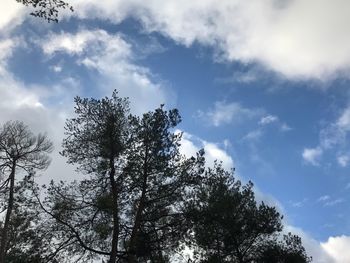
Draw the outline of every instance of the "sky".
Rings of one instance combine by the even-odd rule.
[[[51,166],[38,177],[39,183],[51,180],[71,180],[79,177],[58,153],[63,136],[65,119],[73,116],[74,96],[99,98],[111,95],[115,88],[122,97],[130,97],[132,113],[140,114],[164,104],[169,108],[178,108],[183,120],[177,130],[184,132],[181,151],[189,156],[204,147],[209,167],[217,159],[221,160],[227,169],[235,167],[235,176],[244,182],[253,181],[258,199],[276,207],[284,214],[285,231],[291,231],[301,236],[308,253],[313,256],[315,262],[345,263],[350,261],[350,122],[350,2],[346,0],[223,0],[219,1],[209,0],[127,0],[70,0],[75,12],[62,12],[58,23],[49,23],[29,15],[31,8],[25,8],[14,0],[0,0],[0,124],[10,120],[22,120],[35,132],[46,132],[55,144]]]

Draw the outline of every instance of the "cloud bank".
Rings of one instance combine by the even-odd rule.
[[[114,23],[119,23],[127,17],[133,17],[140,21],[146,31],[157,31],[183,45],[188,46],[196,42],[205,45],[214,47],[222,60],[231,61],[239,61],[243,63],[257,63],[290,79],[319,79],[324,80],[349,72],[350,60],[350,17],[348,13],[350,2],[342,0],[329,1],[325,0],[253,0],[249,1],[235,0],[196,0],[192,1],[178,0],[168,1],[154,0],[144,1],[138,0],[124,1],[120,0],[108,1],[86,0],[76,0],[72,3],[75,7],[76,15],[82,18],[97,18],[110,21]]]

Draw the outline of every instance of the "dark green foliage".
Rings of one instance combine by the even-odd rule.
[[[37,205],[36,198],[33,193],[34,187],[33,175],[29,175],[18,181],[15,187],[14,204],[12,215],[10,219],[8,231],[8,240],[6,248],[6,257],[5,259],[6,263],[42,263],[47,262],[54,250],[50,245],[53,236],[47,231],[41,216],[42,212]]]
[[[113,92],[112,98],[103,98],[100,100],[75,97],[75,111],[76,117],[66,121],[65,132],[66,137],[63,141],[63,150],[61,154],[68,159],[68,163],[77,164],[80,172],[89,173],[106,173],[109,167],[108,159],[112,158],[119,162],[123,161],[115,159],[121,156],[128,147],[130,139],[129,103],[127,99],[118,98],[117,92]]]
[[[166,111],[163,106],[140,117],[129,114],[128,100],[119,98],[115,91],[111,99],[105,98],[100,100],[76,98],[75,118],[66,121],[66,138],[63,143],[62,155],[68,158],[68,162],[77,165],[79,171],[88,175],[87,179],[69,184],[63,183],[52,183],[47,189],[47,196],[43,207],[53,220],[51,224],[52,231],[63,240],[73,237],[67,253],[81,257],[80,261],[88,261],[95,257],[107,257],[110,262],[125,260],[129,262],[147,261],[166,262],[178,246],[187,229],[181,207],[190,189],[199,182],[204,163],[203,154],[187,159],[179,153],[181,133],[175,134],[172,130],[181,120],[177,110]]]
[[[127,165],[125,168],[126,173],[130,175],[131,181],[130,187],[134,194],[133,195],[132,207],[137,208],[130,211],[134,219],[131,234],[129,241],[129,253],[138,255],[137,248],[143,246],[144,240],[148,240],[147,247],[147,255],[145,248],[143,254],[143,260],[151,260],[155,257],[163,257],[162,261],[166,261],[165,255],[175,250],[182,238],[186,230],[185,218],[181,210],[181,205],[187,197],[186,192],[199,182],[204,159],[201,152],[196,158],[187,159],[180,155],[179,150],[181,134],[174,134],[170,129],[174,128],[180,121],[180,117],[177,110],[166,111],[161,107],[152,112],[144,114],[142,118],[133,118],[134,143],[129,152]]]
[[[33,136],[22,122],[8,122],[0,133],[0,166],[2,174],[0,189],[1,207],[7,211],[5,220],[0,226],[4,260],[0,261],[8,263],[41,263],[90,262],[99,261],[112,263],[119,262],[148,262],[159,263],[174,262],[175,257],[180,258],[185,246],[190,246],[195,252],[192,262],[213,263],[237,262],[242,263],[308,263],[312,261],[307,255],[299,237],[291,234],[282,236],[282,217],[275,208],[256,201],[251,181],[245,185],[233,179],[233,172],[225,171],[219,162],[212,168],[204,169],[204,150],[199,151],[195,157],[187,158],[179,153],[182,134],[174,130],[181,120],[178,110],[165,110],[163,105],[138,117],[129,113],[129,100],[120,98],[115,91],[111,98],[95,99],[75,98],[75,118],[67,119],[62,154],[70,164],[74,164],[79,172],[85,176],[83,180],[70,182],[51,182],[45,189],[44,201],[40,199],[39,187],[33,181],[34,170],[46,168],[49,162],[47,154],[53,147],[44,135]],[[18,168],[30,174],[22,180],[14,179]]]
[[[274,241],[264,245],[259,256],[259,262],[264,263],[307,263],[312,261],[312,258],[307,256],[305,249],[302,245],[301,238],[295,235],[289,233],[283,236],[283,240],[278,241]]]
[[[71,6],[66,2],[62,0],[15,0],[18,2],[24,4],[24,5],[33,7],[34,9],[31,13],[33,16],[42,18],[48,22],[58,22],[58,18],[59,10],[62,9],[68,9],[73,12],[73,7]]]
[[[12,213],[15,212],[19,205],[16,199],[22,189],[17,183],[20,172],[31,174],[37,170],[43,170],[49,165],[50,161],[48,155],[52,150],[52,143],[47,139],[46,135],[40,134],[35,136],[24,123],[17,121],[9,121],[0,128],[0,167],[1,179],[0,186],[1,208],[2,212],[7,211],[2,221],[1,237],[0,242],[0,262],[4,262],[7,257],[7,249],[9,245],[9,240],[11,232],[11,228],[15,222]],[[17,213],[18,224],[21,220],[21,216]],[[21,223],[18,227],[23,224]]]
[[[301,240],[296,236],[286,236],[283,243],[276,241],[278,237],[278,233],[282,231],[281,215],[277,212],[276,208],[268,206],[262,202],[258,204],[255,198],[251,182],[242,186],[240,181],[234,181],[232,173],[224,170],[220,164],[216,163],[213,169],[209,168],[206,172],[202,182],[198,187],[194,199],[189,202],[187,206],[188,218],[192,223],[192,230],[189,235],[189,239],[192,240],[193,247],[197,254],[197,259],[201,262],[218,262],[222,263],[227,262],[296,262],[309,262],[306,256],[305,251],[301,244]],[[274,258],[274,253],[283,261],[272,261],[271,258]],[[264,251],[263,255],[259,255],[261,251]]]

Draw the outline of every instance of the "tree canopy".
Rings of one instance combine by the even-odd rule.
[[[152,262],[157,263],[174,262],[223,263],[227,262],[250,263],[260,262],[281,263],[307,263],[312,260],[307,255],[299,237],[290,233],[283,235],[283,218],[276,208],[256,200],[251,181],[244,185],[234,178],[233,170],[227,172],[218,161],[211,167],[206,167],[203,149],[190,158],[180,153],[182,134],[175,129],[182,120],[177,109],[167,110],[164,105],[141,116],[134,115],[129,111],[129,99],[119,97],[116,91],[111,96],[100,99],[75,97],[75,115],[66,121],[61,155],[65,157],[68,163],[75,166],[84,179],[70,182],[53,181],[47,186],[40,187],[34,183],[35,170],[46,168],[49,162],[47,155],[53,146],[44,135],[33,136],[23,123],[11,122],[5,125],[0,133],[0,151],[2,174],[3,203],[11,217],[6,215],[2,228],[1,244],[4,249],[3,262],[52,262],[56,263],[73,262]],[[14,184],[15,168],[22,168],[28,175]],[[180,258],[185,250],[192,250],[193,256],[188,259]]]
[[[69,163],[78,165],[78,170],[87,175],[87,179],[67,185],[63,182],[58,184],[53,183],[48,187],[46,200],[43,207],[54,220],[52,231],[65,238],[64,242],[74,235],[74,255],[81,254],[86,260],[100,256],[107,256],[110,263],[119,260],[134,262],[151,260],[159,262],[170,261],[169,256],[173,253],[186,232],[184,215],[180,208],[192,186],[198,184],[204,165],[203,153],[199,153],[196,157],[187,158],[179,153],[181,133],[174,133],[173,129],[181,120],[177,110],[165,110],[163,106],[140,117],[129,114],[128,100],[119,98],[115,91],[111,99],[105,98],[100,100],[76,98],[75,117],[66,121],[66,137],[63,142],[62,156],[67,157]]]
[[[284,242],[278,241],[281,236],[280,232],[283,230],[282,217],[275,207],[269,206],[263,202],[257,203],[253,190],[253,184],[250,182],[244,185],[233,177],[233,171],[225,171],[222,167],[220,163],[216,163],[213,168],[208,168],[203,177],[202,182],[195,191],[194,198],[187,204],[187,215],[192,224],[192,231],[190,234],[190,239],[199,262],[218,262],[222,263],[227,262],[236,262],[240,263],[249,262],[309,262],[310,259],[306,256],[305,251],[301,244],[301,240],[299,237],[290,235],[284,236]]]
[[[9,232],[15,221],[11,216],[13,211],[18,212],[19,203],[16,202],[16,195],[21,189],[16,182],[18,175],[18,173],[24,171],[26,174],[33,173],[38,170],[43,170],[47,168],[50,162],[50,159],[48,155],[53,149],[52,142],[43,134],[38,134],[36,137],[23,122],[15,121],[9,121],[2,126],[0,130],[0,171],[1,175],[0,194],[2,199],[1,206],[1,210],[2,212],[6,211],[5,217],[2,224],[0,246],[0,262],[4,262],[9,248]],[[17,213],[15,218],[20,219],[18,213]]]

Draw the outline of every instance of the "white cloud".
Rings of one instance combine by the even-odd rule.
[[[323,153],[323,150],[319,147],[315,148],[305,148],[303,151],[302,156],[303,158],[306,162],[315,166],[318,166],[319,164],[319,160]]]
[[[273,123],[278,121],[279,120],[277,116],[273,115],[267,115],[263,117],[262,117],[259,122],[260,125],[265,125]]]
[[[336,160],[341,167],[346,167],[350,160],[350,157],[346,154],[339,154],[345,150],[348,143],[347,138],[350,131],[350,106],[348,106],[340,113],[338,118],[334,121],[329,123],[324,128],[320,130],[320,138],[319,145],[315,148],[305,148],[303,154],[303,158],[310,163],[314,165],[318,165],[318,160],[324,152],[329,151],[333,149],[337,149],[338,153]]]
[[[76,0],[74,4],[77,15],[83,18],[98,18],[118,23],[127,17],[134,17],[139,20],[148,31],[157,31],[187,46],[195,42],[216,47],[224,59],[231,61],[240,61],[244,63],[258,62],[275,71],[289,78],[306,78],[327,79],[340,72],[348,72],[350,64],[350,34],[348,25],[350,21],[348,14],[350,2],[342,0],[326,1],[313,0],[305,1],[301,0],[287,1],[265,0],[224,0],[220,1],[210,0],[196,0],[192,1],[178,0],[169,1],[153,0],[146,1],[138,0],[125,1],[119,0],[108,1],[86,0]]]
[[[260,139],[263,134],[262,130],[258,129],[259,130],[254,130],[247,133],[243,138],[243,140],[247,140],[249,141],[256,140]]]
[[[330,196],[328,195],[324,195],[320,197],[319,197],[317,201],[319,202],[323,202],[326,201],[330,199]]]
[[[73,179],[74,172],[71,166],[66,165],[66,160],[58,154],[63,136],[65,119],[69,114],[70,105],[65,103],[60,105],[59,103],[55,106],[47,107],[44,102],[45,98],[50,98],[56,101],[64,101],[66,96],[72,97],[70,90],[73,91],[75,87],[65,85],[63,92],[56,92],[57,88],[54,87],[49,95],[47,87],[43,93],[43,89],[36,89],[32,87],[27,87],[17,80],[9,74],[5,76],[0,76],[0,96],[2,99],[0,105],[0,125],[9,120],[19,120],[25,122],[34,133],[47,132],[49,138],[53,141],[55,149],[51,155],[52,162],[47,171],[44,172],[45,176],[41,176],[37,179],[40,183],[47,183],[52,179],[60,180]]]
[[[66,161],[58,154],[63,136],[64,128],[64,122],[73,108],[72,101],[73,95],[76,95],[77,88],[77,83],[70,79],[63,79],[57,83],[52,83],[51,88],[37,85],[27,85],[18,79],[8,70],[7,63],[18,44],[18,39],[7,39],[0,42],[0,95],[1,99],[0,106],[0,124],[10,120],[19,120],[25,122],[34,133],[47,132],[49,138],[53,141],[55,149],[52,155],[52,162],[47,171],[44,172],[45,176],[40,176],[37,180],[41,183],[46,183],[53,178],[58,179],[68,179],[74,175],[73,168],[65,164]],[[56,101],[49,106],[46,104],[46,100]]]
[[[232,157],[224,150],[220,148],[217,144],[204,141],[203,140],[204,147],[205,153],[206,151],[206,161],[210,164],[214,163],[215,160],[222,161],[223,165],[226,169],[232,169],[234,165]]]
[[[267,115],[262,117],[259,122],[258,124],[261,126],[267,126],[271,124],[276,124],[279,126],[279,130],[282,132],[287,132],[292,130],[292,129],[288,124],[281,121],[278,116],[273,115],[269,114]]]
[[[306,198],[302,199],[304,200],[293,202],[292,200],[290,203],[293,207],[298,208],[300,208],[304,206],[308,201],[308,199]]]
[[[216,101],[214,107],[214,108],[208,110],[207,112],[199,111],[198,112],[199,117],[203,119],[204,121],[208,121],[210,125],[216,126],[217,127],[226,124],[236,123],[241,121],[245,119],[249,119],[260,114],[261,110],[257,109],[251,109],[243,107],[242,105],[236,102],[227,103],[223,101]]]
[[[337,199],[331,200],[330,200],[324,203],[324,206],[334,206],[336,205],[344,202],[344,199],[340,198]]]
[[[292,129],[290,126],[285,123],[282,123],[281,128],[280,126],[281,131],[286,132],[293,130]]]
[[[313,257],[313,263],[344,263],[349,261],[341,261],[341,258],[334,255],[336,253],[342,251],[344,244],[341,242],[329,245],[329,242],[321,243],[311,237],[301,229],[293,226],[285,222],[284,232],[286,233],[291,232],[301,237],[303,245],[306,250],[308,255]],[[184,132],[181,143],[180,152],[188,157],[194,156],[199,149],[204,148],[206,152],[205,158],[206,158],[208,166],[212,166],[215,159],[219,159],[223,160],[223,164],[226,169],[229,169],[233,167],[233,160],[228,154],[216,144],[204,141],[197,137],[188,133]],[[271,206],[275,206],[283,214],[285,210],[280,202],[273,197],[265,193],[261,192],[257,186],[255,186],[254,190],[258,201],[262,201]],[[325,195],[318,199],[323,202],[329,200],[330,196]],[[297,207],[301,206],[309,199],[304,199],[299,203],[293,203]],[[242,180],[236,173],[235,178]],[[331,251],[337,251],[332,254]],[[179,129],[177,132],[181,132]],[[335,202],[338,202],[336,198]],[[335,237],[337,240],[339,237]]]
[[[163,85],[162,81],[153,76],[149,69],[138,65],[134,61],[134,54],[131,46],[120,34],[110,34],[103,30],[82,30],[74,34],[62,32],[58,34],[49,34],[46,40],[38,42],[41,46],[44,53],[50,56],[54,56],[62,52],[69,54],[76,59],[76,63],[85,67],[86,69],[94,71],[95,75],[98,79],[97,84],[101,94],[110,94],[113,89],[117,89],[121,97],[129,97],[131,101],[131,107],[134,113],[140,114],[146,111],[151,110],[166,102],[172,102],[177,98],[172,95],[172,100],[168,100],[172,92]]]
[[[317,200],[317,202],[320,202],[324,204],[322,205],[326,207],[329,206],[333,206],[343,203],[345,200],[342,198],[337,198],[333,199],[328,195],[324,195],[320,197]]]
[[[303,245],[305,248],[308,255],[313,257],[313,263],[342,263],[344,262],[339,262],[334,260],[328,253],[326,249],[324,249],[323,245],[311,237],[301,229],[288,224],[284,227],[284,232],[290,232],[294,234],[296,234],[301,237]]]
[[[49,68],[51,69],[51,70],[57,73],[61,72],[63,68],[61,68],[63,67],[59,65],[55,65]]]
[[[349,107],[345,109],[339,118],[337,122],[337,126],[341,129],[345,131],[350,131],[350,107]]]
[[[188,157],[195,156],[200,149],[204,149],[205,153],[206,166],[211,167],[214,165],[215,160],[222,162],[224,168],[228,170],[232,169],[234,167],[234,163],[232,157],[223,149],[219,145],[215,143],[206,141],[188,133],[184,132],[181,142],[180,150],[181,154],[183,154]],[[224,146],[225,146],[225,141],[223,142]],[[178,130],[177,132],[182,132]]]
[[[40,40],[41,46],[43,50],[46,54],[52,54],[56,52],[64,52],[70,54],[80,54],[93,51],[97,52],[97,51],[101,52],[101,49],[107,49],[106,52],[110,52],[112,56],[116,56],[120,59],[125,59],[130,57],[132,52],[131,47],[122,37],[117,34],[113,35],[108,34],[105,30],[82,30],[74,34],[63,32],[58,34],[50,33],[44,41]]]
[[[0,74],[3,75],[7,74],[7,63],[8,59],[12,56],[13,50],[16,46],[16,41],[15,39],[7,38],[8,39],[0,40]]]
[[[125,1],[119,0],[108,1],[86,0],[75,0],[73,4],[76,12],[64,14],[67,18],[71,16],[77,16],[81,18],[97,18],[115,23],[119,23],[128,17],[133,17],[140,21],[144,28],[149,31],[157,31],[182,44],[188,46],[195,42],[215,47],[223,60],[238,61],[245,63],[257,62],[289,78],[304,78],[328,79],[340,74],[347,77],[350,67],[350,35],[349,28],[350,18],[347,11],[350,7],[350,2],[342,0],[327,1],[311,0],[307,1],[299,0],[290,1],[260,0],[245,1],[241,0],[223,0],[218,2],[214,0],[196,0],[192,1],[178,0],[161,1],[157,0],[144,1],[138,0]],[[6,30],[23,21],[30,14],[23,14],[27,9],[13,0],[2,0],[0,6],[0,30]],[[79,50],[79,42],[73,43],[65,42],[61,43],[72,50]]]
[[[331,237],[330,236],[326,242],[321,243],[322,248],[333,258],[335,263],[346,263],[350,262],[350,253],[349,249],[350,245],[350,237],[348,236],[343,235],[341,236]]]
[[[341,112],[339,116],[335,122],[331,123],[320,132],[320,143],[323,148],[328,149],[338,145],[344,144],[345,140],[346,140],[346,136],[350,131],[350,106],[348,106]]]
[[[349,164],[350,160],[350,156],[346,155],[341,155],[337,157],[337,160],[339,164],[341,167],[345,167]]]
[[[4,32],[9,31],[17,25],[21,23],[24,19],[25,13],[24,15],[23,5],[19,4],[17,1],[11,0],[1,0],[0,5],[0,31]]]

